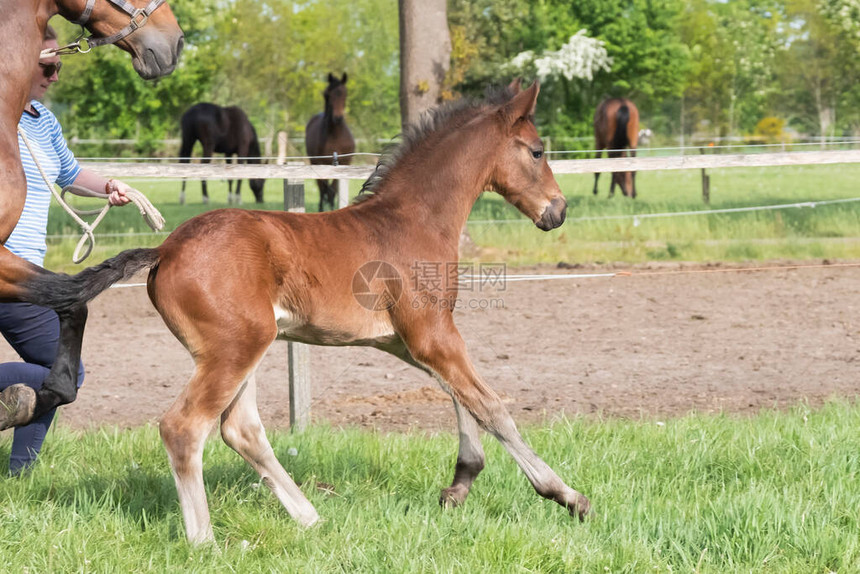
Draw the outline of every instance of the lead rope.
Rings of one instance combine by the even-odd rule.
[[[104,217],[112,206],[109,203],[99,210],[84,211],[73,208],[64,200],[64,196],[67,191],[73,191],[79,195],[107,200],[108,194],[72,185],[64,187],[61,194],[57,192],[53,183],[48,178],[38,160],[23,129],[18,125],[18,131],[43,179],[57,201],[83,230],[83,235],[79,241],[73,254],[73,262],[78,264],[85,260],[91,253],[95,244],[94,230]],[[126,195],[137,207],[148,225],[155,231],[159,231],[163,228],[165,221],[163,217],[142,192],[131,188]],[[79,215],[91,215],[98,214],[95,220],[90,224],[83,220]],[[88,241],[88,248],[84,254],[80,255],[81,250]]]

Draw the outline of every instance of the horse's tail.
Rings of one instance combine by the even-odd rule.
[[[624,149],[629,147],[628,130],[627,128],[630,117],[630,112],[626,103],[623,102],[616,113],[616,127],[610,147],[610,149]]]
[[[86,303],[118,281],[129,277],[138,271],[154,267],[159,261],[158,248],[139,248],[124,251],[98,265],[87,268],[75,275],[45,273],[27,282],[27,302],[46,307],[59,311],[67,310]]]

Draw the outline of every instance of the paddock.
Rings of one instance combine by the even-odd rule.
[[[698,266],[674,263],[558,269],[552,267],[508,269],[505,285],[463,292],[456,319],[478,368],[504,398],[518,423],[542,423],[560,414],[657,419],[691,412],[747,415],[769,407],[786,408],[802,402],[817,407],[833,396],[854,398],[860,378],[860,304],[856,295],[860,277],[860,262],[817,261],[761,263],[762,271],[744,271],[742,266],[725,264]],[[58,425],[77,429],[106,425],[129,427],[156,422],[187,381],[193,363],[153,309],[142,286],[105,291],[91,305],[83,352],[88,374],[77,401],[59,411]],[[429,376],[373,349],[311,347],[312,421],[390,431],[452,431],[457,426],[450,401]],[[257,372],[260,411],[267,429],[288,428],[287,343],[275,342]],[[631,271],[611,277],[568,277],[555,280],[515,281],[513,276],[529,274],[587,275]],[[9,346],[0,346],[0,361],[17,360]]]

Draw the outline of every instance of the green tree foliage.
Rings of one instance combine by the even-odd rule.
[[[602,40],[613,63],[610,71],[598,73],[592,80],[557,78],[541,87],[543,106],[537,112],[545,133],[554,136],[590,136],[593,111],[602,97],[620,95],[632,97],[646,113],[655,109],[665,98],[680,94],[689,60],[688,53],[678,34],[677,18],[684,3],[674,0],[627,0],[622,2],[606,0],[539,0],[450,0],[449,18],[453,26],[460,27],[482,55],[464,75],[463,89],[475,92],[487,83],[496,82],[504,75],[504,65],[518,53],[529,50],[539,53],[560,48],[580,30],[586,29],[588,36]]]
[[[538,55],[558,51],[580,30],[603,44],[613,64],[590,78],[552,76],[543,81],[538,117],[542,132],[553,137],[590,136],[593,111],[602,97],[623,95],[635,99],[645,124],[659,134],[695,133],[709,137],[753,134],[762,117],[779,118],[800,132],[832,136],[860,132],[860,0],[447,0],[453,53],[444,98],[481,94],[488,84],[508,83],[513,73],[506,66],[515,55],[529,50]],[[348,118],[362,150],[379,150],[378,138],[390,138],[399,132],[399,54],[397,4],[391,0],[169,0],[186,34],[186,48],[174,75],[149,83],[137,78],[128,55],[114,48],[98,48],[88,55],[65,57],[62,81],[49,92],[49,101],[71,137],[136,139],[138,145],[127,153],[175,155],[177,149],[158,146],[159,139],[178,137],[180,114],[200,100],[244,107],[263,138],[287,129],[293,136],[291,153],[303,153],[301,133],[311,116],[323,110],[322,92],[328,72],[349,75]],[[72,39],[76,28],[56,18],[62,39]],[[86,149],[87,156],[117,151]]]
[[[323,110],[322,92],[328,72],[349,73],[348,117],[357,137],[392,137],[399,132],[398,103],[397,13],[386,0],[353,0],[348,4],[335,0],[313,0],[301,2],[250,0],[205,3],[188,0],[171,0],[170,4],[186,35],[186,46],[176,72],[155,82],[143,82],[134,72],[128,55],[114,48],[99,48],[86,55],[66,57],[62,80],[51,91],[51,106],[58,112],[69,137],[116,138],[136,138],[139,143],[133,153],[151,153],[158,148],[157,140],[179,136],[179,117],[190,106],[203,100],[225,105],[238,105],[247,111],[261,137],[271,137],[278,131],[302,132],[309,117]],[[63,39],[74,37],[78,29],[57,19]],[[164,150],[169,156],[177,150]]]
[[[732,135],[740,131],[750,132],[761,117],[775,88],[773,69],[778,51],[778,40],[776,32],[781,21],[777,3],[757,0],[735,0],[731,2],[714,2],[710,0],[695,0],[688,3],[681,16],[681,31],[684,42],[690,49],[692,62],[685,91],[685,124],[690,131],[713,137]]]
[[[216,11],[192,0],[172,0],[170,4],[182,26],[186,36],[186,48],[175,72],[166,78],[149,82],[142,81],[133,69],[129,55],[113,47],[94,48],[89,54],[65,57],[61,81],[49,91],[50,103],[62,122],[67,137],[95,138],[122,138],[137,139],[138,145],[131,152],[139,154],[153,153],[160,145],[155,141],[175,132],[176,120],[188,105],[204,97],[209,91],[215,67],[207,57],[207,48],[213,35],[211,25]],[[57,17],[52,23],[56,24],[62,40],[71,40],[78,35],[78,28]]]

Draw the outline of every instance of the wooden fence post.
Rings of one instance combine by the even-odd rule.
[[[288,342],[289,379],[289,411],[291,432],[301,432],[307,427],[310,421],[311,395],[310,364],[310,349],[308,345],[300,343]]]
[[[338,208],[342,208],[349,205],[349,180],[345,179],[337,179],[338,199]]]
[[[702,195],[703,201],[706,205],[709,204],[710,194],[710,176],[706,174],[706,169],[702,167],[701,171],[702,175]],[[699,148],[701,154],[705,155],[705,148]]]
[[[310,346],[300,343],[288,342],[288,368],[289,384],[290,424],[291,432],[299,432],[304,430],[310,422],[311,392],[310,367]],[[284,211],[300,213],[305,212],[304,179],[284,179]],[[278,155],[277,164],[282,165],[286,164],[287,133],[282,131],[278,133]],[[295,165],[303,165],[300,161]]]

